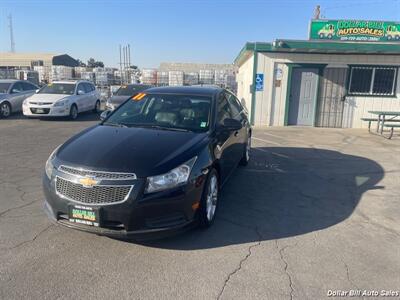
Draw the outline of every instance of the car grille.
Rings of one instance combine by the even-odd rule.
[[[52,102],[29,102],[29,104],[41,106],[42,105],[51,105],[54,103]]]
[[[50,108],[30,108],[31,112],[34,114],[49,114],[50,110]]]
[[[59,167],[59,170],[65,173],[72,175],[83,176],[81,177],[90,176],[100,180],[102,179],[111,180],[132,180],[136,179],[136,175],[132,173],[125,173],[109,172],[105,172],[89,170],[79,169],[71,167],[63,166],[63,165]]]
[[[84,187],[83,185],[69,181],[59,177],[56,177],[56,190],[58,194],[65,197],[70,200],[86,204],[113,204],[125,201],[129,195],[130,192],[133,186],[114,186],[96,185],[92,187]]]

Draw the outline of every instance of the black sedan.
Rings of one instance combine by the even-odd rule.
[[[114,111],[104,113],[102,122],[81,132],[56,149],[50,156],[46,164],[43,182],[45,197],[45,210],[51,219],[63,225],[81,230],[114,237],[138,239],[152,237],[187,227],[191,224],[199,224],[206,228],[213,223],[218,207],[219,191],[238,164],[247,165],[249,157],[251,130],[246,111],[235,96],[227,90],[216,87],[163,87],[149,89],[130,98]]]

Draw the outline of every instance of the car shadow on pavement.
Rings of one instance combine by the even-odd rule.
[[[180,235],[161,240],[142,243],[147,246],[159,248],[186,250],[204,249],[246,243],[285,238],[300,235],[327,228],[341,222],[350,216],[356,207],[363,193],[369,190],[384,188],[377,185],[384,175],[384,169],[374,161],[361,157],[344,154],[338,151],[310,148],[294,148],[272,147],[270,148],[253,148],[251,161],[247,167],[241,167],[236,170],[221,191],[218,213],[215,222],[212,227],[206,230],[196,229],[188,231]]]

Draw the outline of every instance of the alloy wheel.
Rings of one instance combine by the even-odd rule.
[[[210,179],[206,203],[206,208],[207,218],[210,223],[214,218],[217,205],[218,197],[218,181],[217,177],[214,173]]]
[[[75,105],[74,104],[71,108],[70,115],[71,119],[76,119],[78,115],[78,113],[77,109]]]
[[[10,116],[11,112],[11,109],[9,104],[7,103],[3,103],[2,105],[1,103],[0,110],[0,115],[6,118]]]

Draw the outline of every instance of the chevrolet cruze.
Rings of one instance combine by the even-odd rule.
[[[43,184],[45,196],[45,211],[52,220],[68,227],[113,237],[128,238],[149,238],[195,224],[207,227],[213,223],[218,209],[220,189],[238,164],[247,165],[251,142],[251,129],[246,112],[236,97],[229,91],[216,87],[160,87],[149,89],[130,98],[114,111],[103,113],[101,123],[83,131],[55,149],[46,162]]]

